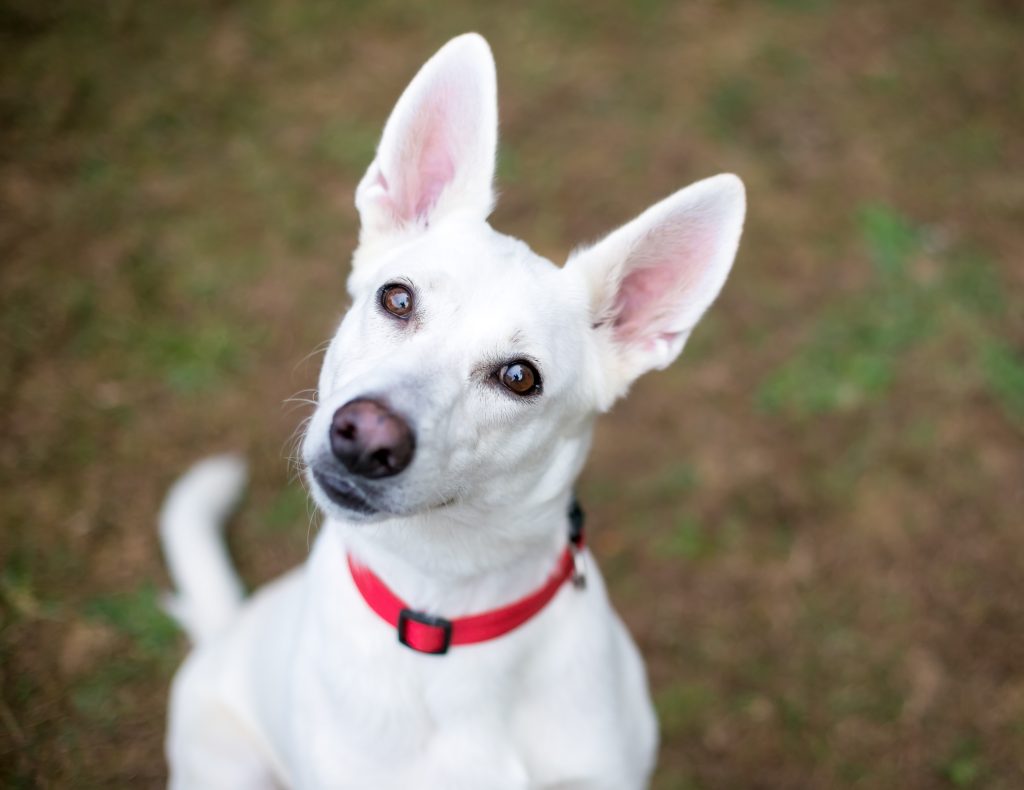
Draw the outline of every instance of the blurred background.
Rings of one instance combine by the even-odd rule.
[[[749,221],[733,277],[678,364],[643,380],[603,421],[579,491],[614,599],[645,654],[664,734],[656,788],[1024,788],[1024,8],[1014,0],[859,0],[423,3],[311,0],[62,1],[0,0],[0,563],[0,785],[7,787],[160,787],[165,775],[161,744],[168,682],[187,645],[156,605],[167,580],[155,539],[155,514],[169,482],[191,461],[217,450],[243,449],[253,463],[254,485],[230,532],[234,552],[253,587],[303,559],[318,526],[286,459],[305,407],[285,400],[315,384],[319,348],[346,305],[344,281],[357,230],[352,194],[394,101],[421,63],[452,35],[477,29],[491,41],[498,62],[502,126],[499,175],[504,194],[492,222],[556,261],[682,185],[723,170],[740,173],[749,187]]]

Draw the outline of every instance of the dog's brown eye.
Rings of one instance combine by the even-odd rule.
[[[385,286],[381,292],[381,304],[385,310],[394,315],[401,318],[407,318],[411,313],[413,309],[413,299],[412,292],[406,287],[402,285],[394,284]]]
[[[530,395],[540,390],[540,377],[536,370],[530,363],[520,360],[504,366],[498,371],[498,377],[504,386],[518,395]]]

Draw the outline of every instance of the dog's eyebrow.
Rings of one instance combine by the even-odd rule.
[[[508,343],[512,346],[516,346],[521,342],[523,338],[523,334],[522,330],[516,330],[511,336]]]

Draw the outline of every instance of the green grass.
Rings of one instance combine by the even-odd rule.
[[[978,741],[974,738],[964,738],[956,745],[947,761],[940,767],[940,773],[955,788],[971,788],[983,786],[982,781],[985,773],[984,762]]]
[[[693,562],[708,559],[735,549],[745,537],[746,530],[741,520],[735,516],[731,516],[722,523],[711,525],[688,513],[683,513],[673,519],[671,526],[666,532],[655,531],[655,546],[660,556],[672,559],[680,559]]]
[[[88,602],[84,609],[86,617],[106,624],[131,639],[143,658],[164,661],[177,658],[176,648],[180,634],[178,627],[160,608],[156,588],[149,583],[134,591],[98,597]]]
[[[628,426],[591,458],[580,492],[612,600],[642,647],[664,727],[657,788],[788,787],[812,777],[823,787],[1017,787],[1024,709],[1005,689],[1018,682],[1019,446],[1024,417],[1024,337],[1014,271],[1020,232],[1014,192],[1020,28],[1003,3],[909,4],[776,0],[762,4],[610,3],[438,4],[341,0],[92,4],[14,0],[0,14],[4,56],[0,239],[0,394],[4,488],[0,552],[0,703],[25,723],[25,746],[1,751],[0,786],[159,785],[167,686],[185,641],[158,609],[152,581],[163,574],[151,526],[171,470],[227,441],[248,443],[258,484],[241,522],[267,540],[236,546],[245,577],[269,578],[306,553],[307,502],[300,486],[284,486],[283,448],[294,423],[280,420],[274,404],[314,381],[313,363],[293,376],[293,365],[328,333],[344,301],[344,264],[357,235],[351,194],[370,159],[392,101],[426,56],[451,35],[475,28],[489,37],[498,60],[502,123],[497,228],[514,232],[557,261],[680,186],[721,169],[741,173],[749,188],[749,217],[735,273],[678,365],[634,390]],[[941,668],[942,685],[919,722],[904,720],[918,650]],[[730,420],[720,435],[700,421],[709,415]]]
[[[671,532],[659,542],[659,547],[665,555],[691,560],[697,560],[710,554],[714,548],[714,543],[696,518],[686,515],[676,520]]]
[[[778,7],[787,11],[806,12],[824,12],[829,10],[833,4],[833,0],[772,0],[773,4]]]
[[[659,690],[656,696],[655,703],[662,729],[667,737],[678,737],[685,734],[692,735],[699,735],[713,711],[715,703],[715,695],[713,689],[700,684],[684,681],[678,681]]]
[[[297,482],[278,491],[267,508],[263,511],[261,516],[263,524],[271,531],[283,531],[305,526],[308,521],[311,506],[306,490]]]
[[[908,288],[908,267],[911,260],[922,248],[922,233],[904,217],[890,207],[880,204],[869,204],[861,210],[861,230],[867,252],[878,276],[889,289]]]
[[[131,708],[129,692],[133,684],[145,681],[153,670],[152,662],[142,662],[133,658],[116,657],[106,661],[100,666],[76,681],[71,690],[71,703],[74,710],[91,724],[109,728],[116,726],[118,718]]]
[[[142,334],[140,352],[145,365],[158,373],[171,388],[183,393],[195,393],[210,390],[226,376],[242,368],[248,349],[246,339],[231,324],[213,323],[184,331],[179,327],[152,327]]]
[[[984,344],[982,350],[982,364],[988,386],[1007,414],[1019,422],[1024,423],[1024,354],[1015,352],[1004,342],[989,338]]]
[[[934,306],[927,287],[915,281],[909,269],[912,257],[920,251],[920,235],[900,215],[882,206],[869,206],[862,211],[861,229],[874,277],[867,292],[827,312],[818,322],[807,345],[762,385],[759,395],[761,405],[769,410],[811,415],[832,411],[855,409],[885,393],[895,377],[901,356],[916,341],[928,335],[931,327]]]
[[[643,478],[637,478],[635,482],[630,483],[632,489],[631,493],[649,504],[653,502],[677,502],[686,494],[694,490],[698,483],[697,470],[690,461],[680,461],[657,469],[651,474]]]
[[[5,567],[0,572],[0,600],[4,605],[0,609],[0,622],[12,622],[16,619],[44,617],[53,613],[53,605],[45,602],[41,599],[33,579],[30,559],[21,552],[15,552]]]
[[[1017,414],[1022,403],[1020,365],[1006,345],[997,339],[1002,303],[1002,288],[990,265],[979,257],[946,250],[934,261],[927,234],[887,205],[871,204],[861,211],[860,226],[865,256],[871,267],[870,283],[864,291],[826,310],[813,327],[808,340],[792,357],[763,381],[758,391],[758,403],[769,412],[781,412],[800,417],[862,409],[889,394],[908,355],[937,334],[964,334],[979,366],[983,368],[989,387],[1009,414]]]
[[[323,128],[315,145],[316,152],[326,165],[338,167],[341,173],[353,178],[360,177],[374,158],[381,131],[377,121],[370,122],[349,118],[345,118],[331,121]]]
[[[73,709],[86,720],[94,725],[106,728],[116,728],[120,717],[132,711],[135,705],[134,696],[138,689],[144,689],[154,673],[167,674],[180,658],[181,633],[178,627],[160,607],[156,587],[147,583],[135,590],[96,597],[86,602],[82,610],[85,618],[112,628],[128,645],[127,649],[105,657],[73,682],[70,699]]]
[[[757,84],[748,77],[740,75],[731,75],[717,84],[709,96],[707,103],[707,124],[710,131],[722,140],[733,140],[740,136],[742,130],[750,126],[756,110]]]

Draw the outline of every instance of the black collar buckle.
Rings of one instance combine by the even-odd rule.
[[[397,626],[398,642],[417,652],[433,655],[442,655],[448,652],[452,637],[452,622],[446,619],[405,608],[400,611]]]

